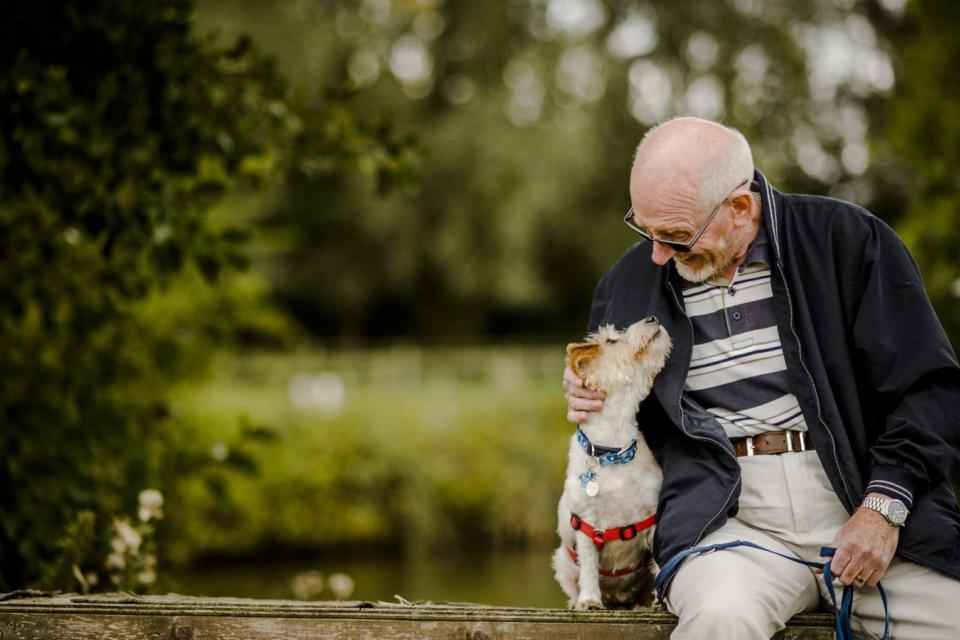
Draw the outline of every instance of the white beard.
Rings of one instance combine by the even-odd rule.
[[[719,239],[716,249],[708,253],[696,254],[697,259],[691,263],[686,263],[674,256],[673,261],[679,275],[689,282],[696,284],[702,283],[718,275],[722,275],[723,271],[733,263],[735,257],[729,243],[724,239]]]
[[[701,262],[695,266],[691,266],[681,261],[674,258],[674,263],[678,273],[681,277],[689,282],[697,284],[704,282],[714,277],[717,273],[717,269],[713,261],[708,260]]]

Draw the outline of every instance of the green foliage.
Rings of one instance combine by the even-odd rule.
[[[321,165],[327,171],[351,169],[364,162],[385,177],[407,172],[405,142],[393,140],[383,126],[355,123],[345,107],[329,103],[306,110],[293,100],[274,64],[243,37],[227,48],[192,34],[193,2],[182,0],[142,3],[127,0],[71,1],[41,0],[8,8],[0,27],[0,246],[0,361],[5,375],[0,400],[0,591],[40,582],[76,589],[71,573],[103,572],[102,549],[89,541],[91,526],[102,543],[116,514],[130,513],[142,488],[167,484],[173,472],[204,473],[205,465],[181,466],[190,456],[171,429],[165,394],[170,382],[197,366],[214,345],[243,340],[242,323],[213,314],[237,308],[244,295],[207,296],[206,304],[170,319],[169,309],[150,308],[159,291],[185,270],[200,273],[208,283],[223,283],[228,272],[247,265],[245,221],[227,216],[212,224],[208,211],[228,192],[271,184],[277,175]],[[259,327],[281,329],[274,320]]]
[[[42,586],[52,588],[61,585],[71,585],[76,579],[84,593],[88,591],[90,578],[96,575],[92,572],[85,576],[80,568],[85,563],[98,545],[96,525],[96,514],[88,510],[81,510],[75,514],[75,519],[66,526],[61,538],[56,543],[57,552],[52,564],[44,568],[45,582]]]
[[[296,181],[267,213],[270,228],[293,229],[290,247],[281,252],[273,281],[278,300],[317,337],[411,336],[466,341],[489,335],[523,335],[545,342],[579,336],[597,277],[636,239],[619,221],[629,205],[627,181],[633,150],[646,128],[661,117],[690,112],[716,117],[742,129],[754,145],[757,163],[781,188],[843,196],[890,214],[882,167],[866,166],[867,115],[893,84],[886,33],[897,17],[873,2],[816,1],[790,4],[746,1],[680,0],[666,4],[572,0],[516,0],[509,2],[365,2],[289,3],[280,7],[237,0],[207,0],[200,5],[200,24],[249,31],[261,46],[278,53],[291,82],[309,91],[319,77],[365,87],[351,104],[360,112],[390,108],[398,121],[415,125],[429,154],[419,189],[404,199],[373,197],[364,182],[319,176]]]
[[[898,229],[911,247],[923,273],[928,290],[956,350],[960,348],[960,271],[956,253],[960,245],[960,172],[960,89],[955,80],[960,61],[960,43],[955,36],[960,26],[960,16],[954,3],[944,0],[918,0],[909,4],[908,19],[897,33],[902,81],[886,110],[887,118],[881,134],[877,136],[877,148],[895,160],[901,172],[897,183],[906,195],[907,207]]]
[[[564,352],[557,348],[398,348],[325,352],[307,350],[275,355],[218,356],[207,381],[180,386],[172,396],[176,412],[189,424],[198,425],[188,436],[198,449],[233,457],[233,446],[225,446],[250,426],[232,423],[227,417],[246,410],[252,419],[274,423],[273,440],[245,447],[260,471],[259,476],[223,475],[216,494],[196,475],[179,483],[177,500],[165,514],[165,523],[178,532],[167,548],[167,559],[182,563],[209,556],[234,557],[315,549],[388,549],[411,552],[425,549],[553,543],[569,431],[565,425],[556,383]]]

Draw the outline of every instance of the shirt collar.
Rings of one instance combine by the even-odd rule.
[[[761,215],[756,237],[749,247],[742,265],[749,265],[755,263],[770,264],[770,248],[763,222],[763,218]]]

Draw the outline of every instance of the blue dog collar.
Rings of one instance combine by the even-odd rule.
[[[635,459],[637,448],[637,442],[635,439],[627,448],[619,449],[595,445],[590,441],[578,425],[576,435],[578,442],[588,456],[597,458],[599,465],[604,466],[614,464],[626,464]]]

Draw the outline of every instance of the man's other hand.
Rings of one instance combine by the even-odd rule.
[[[603,406],[604,393],[590,390],[584,387],[583,382],[568,365],[564,372],[563,381],[564,396],[567,402],[567,420],[575,424],[584,424],[588,419],[589,413],[599,411]]]
[[[890,525],[883,515],[871,509],[860,507],[834,537],[833,545],[836,549],[831,565],[831,570],[843,585],[865,586],[874,587],[882,578],[894,556],[899,537],[900,527]],[[862,583],[855,582],[858,575],[866,580]]]

